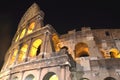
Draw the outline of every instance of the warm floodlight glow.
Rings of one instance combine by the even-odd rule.
[[[26,30],[27,29],[23,29],[22,33],[21,31],[20,39],[24,37]]]
[[[76,43],[75,50],[76,57],[84,57],[89,56],[88,49],[88,45],[85,43],[81,42],[77,44]]]
[[[39,45],[40,47],[42,43],[42,40],[40,39],[38,39],[34,41],[31,48],[29,56],[31,57],[35,57],[38,49],[39,49]]]
[[[11,59],[10,64],[11,64],[15,61],[18,51],[19,50],[15,49]]]
[[[110,53],[111,58],[120,58],[120,53],[116,48],[112,48],[109,53]]]
[[[59,51],[60,50],[60,46],[59,45],[58,47],[59,39],[58,35],[54,33],[52,38],[55,50],[55,51]]]
[[[17,42],[19,38],[19,36],[18,34],[15,40],[15,42]]]
[[[27,34],[28,34],[32,33],[35,26],[35,22],[32,22],[28,28]]]
[[[18,58],[18,62],[20,62],[24,60],[25,58],[26,53],[27,51],[28,45],[26,44],[24,44],[20,50],[19,57]]]
[[[106,51],[108,50],[100,49],[100,51],[103,57],[106,58],[110,58],[110,54]]]
[[[49,80],[58,80],[58,76],[54,74],[54,75],[51,76]]]

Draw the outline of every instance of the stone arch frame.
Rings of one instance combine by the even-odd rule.
[[[8,51],[9,55],[7,57],[5,62],[7,63],[4,63],[4,68],[9,68],[13,66],[15,64],[17,57],[19,49],[19,46],[16,46],[14,47]],[[17,50],[17,52],[15,56],[14,57],[15,60],[12,62],[12,58],[14,54],[15,50]]]
[[[54,75],[55,75],[57,74],[53,72],[49,72],[47,73],[46,73],[42,80],[50,80],[50,78]],[[59,80],[58,77],[59,76],[55,76],[58,78],[55,80]]]
[[[24,80],[29,80],[29,78],[33,78],[31,79],[34,80],[35,76],[32,74],[28,74],[25,78]]]
[[[18,52],[19,52],[18,48],[14,48],[10,57],[11,58],[9,64],[10,65],[12,65],[15,61],[17,58]],[[14,61],[11,62],[11,61],[14,57]]]
[[[33,40],[30,47],[29,54],[29,58],[30,56],[30,54],[33,48],[37,49],[35,52],[36,55],[32,57],[38,56],[40,54],[41,50],[41,48],[43,41],[41,38],[37,38]],[[38,46],[35,47],[33,44],[38,40],[41,41]],[[39,48],[39,53],[37,52],[38,50]],[[37,55],[37,53],[38,53],[38,54]]]
[[[28,35],[32,33],[33,33],[34,30],[36,26],[36,22],[37,21],[33,20],[29,22],[28,21],[27,28],[26,35]]]
[[[35,79],[33,80],[39,80],[40,76],[40,70],[28,70],[30,71],[26,71],[23,73],[22,80],[25,80],[26,77],[31,74],[32,75],[33,75]]]
[[[19,45],[14,45],[13,47],[8,50],[5,56],[5,60],[3,64],[3,66],[1,70],[1,71],[7,68],[9,68],[13,66],[15,63],[16,65],[18,55],[19,53],[18,54],[19,50]],[[12,64],[10,64],[11,60],[13,54],[15,49],[17,49],[18,50],[15,60]]]
[[[43,19],[40,15],[41,14],[36,14],[36,15],[32,17],[32,18],[27,21],[27,24],[26,29],[27,27],[26,35],[29,35],[28,30],[29,32],[30,25],[32,29],[32,33],[33,32],[36,31],[36,30],[41,28],[43,26],[43,22],[40,20]],[[34,26],[34,27],[31,25],[32,23]],[[40,12],[42,12],[41,10]],[[34,28],[32,28],[32,27],[33,27]],[[31,34],[31,33],[30,32],[30,34]]]
[[[21,29],[23,29],[23,27],[25,28],[29,21],[33,20],[37,21],[35,20],[39,18],[38,23],[39,21],[42,22],[43,25],[44,13],[36,3],[33,3],[27,10],[22,17],[18,25],[17,33],[18,31],[21,35],[20,31],[21,33]],[[14,41],[16,37],[17,36],[14,36]],[[24,24],[26,26],[23,26]],[[36,24],[38,24],[37,22]],[[35,18],[35,19],[34,20],[34,18]]]
[[[113,58],[120,58],[120,53],[118,49],[116,48],[111,48],[109,51],[110,57]]]
[[[118,80],[113,77],[107,77],[103,79],[106,80]]]
[[[40,10],[39,6],[35,3],[32,6],[28,8],[28,10],[25,13],[21,19],[18,25],[18,28],[15,36],[14,35],[13,42],[15,42],[15,39],[16,39],[18,33],[19,34],[18,40],[16,41],[17,42],[18,40],[20,40],[20,34],[21,34],[21,31],[23,29],[23,27],[25,28],[24,25],[26,25],[26,24],[32,18],[35,17],[36,15],[39,15],[40,18],[38,19],[43,20],[44,17],[44,13]],[[7,62],[4,62],[4,65],[2,70],[4,70],[4,68],[6,68],[6,63],[8,64],[8,61],[5,60]],[[19,43],[19,42],[18,43]],[[4,67],[5,66],[5,67]]]
[[[23,44],[22,43],[19,52],[18,53],[17,61],[18,63],[24,62],[25,59],[26,57],[29,46],[28,43],[23,43]],[[21,55],[24,58],[22,60],[20,60],[21,59]],[[26,50],[24,49],[25,46]],[[24,52],[22,53],[22,52]],[[24,53],[24,54],[23,53]],[[22,54],[23,54],[23,55]]]
[[[89,48],[87,43],[83,42],[78,42],[75,46],[75,51],[74,49],[75,53],[75,57],[77,58],[78,57],[88,57],[89,55],[89,49],[88,51]]]
[[[20,33],[19,39],[23,39],[21,38],[25,37],[27,29],[25,28],[23,28]]]

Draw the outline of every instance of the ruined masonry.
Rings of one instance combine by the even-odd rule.
[[[66,32],[66,34],[60,35],[57,32],[51,24],[44,25],[43,21],[44,19],[44,13],[35,2],[26,12],[21,19],[20,24],[19,22],[18,28],[9,48],[4,59],[4,61],[5,61],[0,73],[0,80],[120,80],[120,49],[120,29],[92,29],[89,27],[83,27],[77,31],[75,29],[70,31]]]

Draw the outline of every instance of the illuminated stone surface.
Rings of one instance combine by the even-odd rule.
[[[92,29],[89,27],[82,27],[80,31],[72,30],[67,33],[62,35],[58,35],[54,28],[50,25],[49,24],[45,25],[43,24],[44,14],[43,12],[35,2],[26,12],[21,19],[19,25],[10,47],[6,54],[5,59],[5,61],[0,73],[0,80],[105,80],[112,79],[119,80],[120,74],[120,34],[120,29]]]

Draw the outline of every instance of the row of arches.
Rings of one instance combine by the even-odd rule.
[[[85,57],[89,56],[88,44],[87,46],[87,44],[83,42],[80,42],[76,44],[75,47],[75,55],[76,59],[78,57]],[[34,57],[36,55],[38,55],[38,53],[41,51],[37,49],[41,47],[39,44],[42,44],[42,40],[36,40],[32,45],[32,47],[29,53],[29,57]],[[24,54],[26,53],[28,47],[29,46],[25,44],[25,46],[24,44],[20,51],[20,55],[19,53],[20,56],[18,57],[18,61],[23,61],[23,60],[25,56]],[[58,45],[55,45],[59,43],[59,39],[57,35],[58,34],[53,34],[52,40],[53,40],[55,51],[59,51],[60,49],[60,47],[56,46]],[[34,26],[35,24],[36,23],[32,23],[31,26]],[[28,32],[30,33],[33,31]],[[17,52],[16,50],[15,55]],[[23,31],[24,33],[24,30]],[[37,51],[37,54],[36,53]],[[13,59],[14,61],[14,58]]]
[[[41,39],[35,39],[37,40],[33,41],[32,45],[30,46],[30,50],[27,49],[29,49],[29,45],[27,44],[23,44],[20,49],[21,50],[15,49],[13,50],[13,54],[9,57],[11,57],[10,60],[11,58],[10,62],[10,65],[14,63],[15,61],[19,61],[17,62],[19,63],[25,60],[26,56],[31,57],[29,58],[33,58],[39,55],[40,53],[41,46],[43,42]],[[28,54],[27,55],[27,53],[28,53]]]
[[[75,47],[75,55],[76,59],[78,57],[86,57],[90,55],[88,45],[86,43],[80,42],[76,44]],[[102,49],[100,49],[100,51],[103,56],[103,58],[120,58],[120,51],[116,48],[112,48],[106,51]]]
[[[43,78],[42,80],[59,80],[57,75],[53,72],[48,72]],[[28,74],[30,75],[26,76],[24,80],[36,80],[34,75],[32,74]],[[111,77],[108,77],[104,78],[104,80],[117,80],[115,78]],[[20,78],[16,76],[11,80],[18,80]],[[86,78],[82,78],[79,80],[91,80],[87,78]]]
[[[112,48],[108,50],[100,49],[102,50],[100,50],[104,58],[120,58],[120,51],[116,48]]]
[[[17,34],[16,39],[15,37],[15,42],[16,42],[20,39],[21,39],[26,35],[31,34],[35,28],[36,25],[35,22],[31,22],[26,30],[26,28],[25,28],[20,32],[22,33]]]
[[[88,57],[90,55],[89,50],[89,48],[87,44],[83,42],[80,42],[76,44],[75,47],[75,56],[76,58],[83,57]],[[102,55],[103,55],[103,58],[120,58],[120,51],[116,48],[113,48],[109,49],[109,51],[106,51],[102,49],[100,50]]]
[[[53,72],[48,72],[43,78],[42,80],[59,80],[57,75]],[[36,80],[35,76],[32,74],[30,74],[26,76],[24,80]],[[19,80],[19,76],[16,76],[11,79],[13,80]]]
[[[12,64],[16,59],[17,54],[18,54],[18,58],[17,56],[18,60],[17,58],[18,62],[21,62],[25,59],[27,51],[28,51],[29,54],[27,56],[31,58],[33,58],[39,55],[41,47],[41,46],[43,42],[41,39],[38,39],[34,41],[31,46],[31,47],[29,52],[28,49],[29,45],[25,44],[24,43],[20,49],[20,51],[17,50],[19,49],[15,49],[13,53],[10,62],[11,60],[10,64]],[[83,42],[80,42],[76,44],[75,47],[75,58],[84,57],[88,57],[90,55],[88,45],[87,44]],[[110,50],[109,55],[110,56],[112,57],[110,58],[120,58],[120,54],[118,50],[114,48]],[[101,49],[101,53],[104,54],[106,54],[102,51]],[[106,55],[103,56],[106,58]],[[58,43],[57,40],[56,43]],[[57,50],[59,49],[57,48],[56,48]]]
[[[80,42],[79,43],[75,45],[75,57],[86,57],[90,55],[88,49],[89,49],[88,46],[86,43]],[[21,31],[21,34],[18,34],[15,40],[16,43],[19,39],[22,39],[25,35],[31,34],[33,31],[35,29],[36,23],[34,21],[30,23],[27,29],[25,28]],[[57,34],[53,34],[53,36],[52,39],[54,44],[55,51],[59,51],[60,50],[60,47],[59,46],[55,45],[59,43],[59,37],[57,36]],[[106,58],[106,55],[109,56],[113,57],[113,58],[120,58],[120,54],[118,55],[115,54],[116,53],[115,50],[112,50],[109,54],[104,54],[104,52],[102,50],[100,50],[103,55]],[[31,54],[30,56],[35,56]],[[32,50],[31,52],[33,51],[34,52],[35,50]],[[33,49],[35,49],[34,47]],[[113,53],[113,51],[115,52]],[[40,47],[40,46],[39,46]],[[111,52],[112,52],[112,53]]]
[[[85,57],[89,56],[89,50],[87,49],[89,49],[87,44],[83,42],[78,42],[75,46],[75,52],[74,50],[75,56],[76,58],[81,57]],[[52,38],[55,50],[56,51],[58,51],[62,48],[59,44],[60,41],[58,35],[57,34],[53,34],[53,37]]]
[[[25,80],[35,80],[35,78],[33,74],[28,74],[30,75],[26,76]],[[15,78],[14,76],[12,80],[19,80],[19,77],[15,76]]]
[[[17,57],[17,61],[20,62],[24,61],[24,60],[26,56],[26,55],[31,58],[33,58],[39,55],[41,47],[41,46],[43,42],[41,39],[38,39],[34,41],[31,46],[30,51],[28,51],[29,45],[27,44],[23,44],[21,48],[20,47],[20,51],[17,49],[14,50],[12,56],[11,57],[10,64],[14,63],[14,62],[16,59]],[[85,57],[89,56],[89,54],[88,45],[85,43],[81,42],[77,44],[76,43],[75,50],[75,57],[77,58],[81,57]],[[27,52],[27,50],[29,54],[28,55],[26,54]]]

